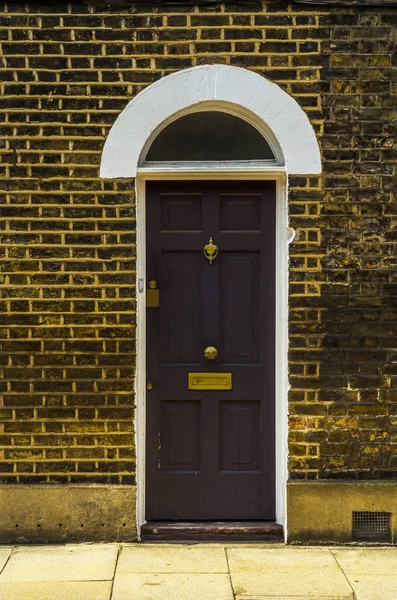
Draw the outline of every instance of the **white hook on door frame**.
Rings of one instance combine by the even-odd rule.
[[[286,227],[286,232],[287,236],[286,240],[288,244],[292,243],[295,238],[296,234],[296,230],[294,228],[290,227]]]

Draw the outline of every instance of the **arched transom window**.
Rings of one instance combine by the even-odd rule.
[[[173,121],[158,133],[147,152],[144,163],[173,162],[239,161],[275,161],[275,156],[268,142],[256,128],[246,121],[226,112],[212,110],[197,112],[185,115]]]

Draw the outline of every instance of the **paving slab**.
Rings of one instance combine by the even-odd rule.
[[[338,565],[329,549],[320,548],[316,549],[310,548],[293,548],[285,546],[277,549],[269,548],[254,548],[250,547],[236,548],[227,548],[227,555],[230,569],[236,571],[256,571],[261,570],[264,566],[271,567],[288,568],[292,567],[315,568],[334,568]]]
[[[19,547],[15,549],[0,576],[0,583],[15,582],[84,581],[96,580],[101,581],[109,580],[113,578],[118,551],[118,546],[114,545],[87,544],[87,545],[50,546],[40,547]]]
[[[282,595],[270,596],[267,595],[263,596],[235,596],[235,600],[304,600],[305,596],[299,595],[301,596],[295,596],[287,595],[289,596]],[[310,600],[340,600],[340,596],[310,596]]]
[[[10,556],[12,551],[12,547],[8,547],[4,548],[0,548],[0,574],[7,562]]]
[[[311,600],[319,598],[324,599],[332,597],[342,600],[353,600],[353,590],[341,572],[336,569],[329,569],[327,574],[317,569],[303,569],[298,567],[280,571],[279,569],[267,569],[261,572],[231,572],[232,585],[236,596],[244,598],[251,597],[257,598],[269,596],[279,598],[285,596],[289,597],[294,596],[300,599]]]
[[[225,550],[223,547],[206,547],[205,545],[195,546],[170,546],[149,545],[141,546],[131,547],[123,547],[120,554],[117,565],[117,573],[228,573],[228,568]]]
[[[225,574],[149,574],[132,573],[128,574],[116,574],[112,597],[112,600],[234,600],[234,596],[231,588],[229,576]]]
[[[92,600],[110,600],[112,582],[22,582],[20,583],[0,583],[0,596],[1,600]]]
[[[333,554],[346,575],[357,574],[371,575],[369,574],[387,575],[397,573],[397,548],[387,547],[382,549],[374,548],[351,548],[334,550]]]
[[[397,600],[397,574],[380,575],[365,575],[361,574],[356,576],[348,577],[355,593],[355,600]]]
[[[237,598],[262,600],[268,598],[297,598],[301,600],[329,599],[348,600],[353,600],[353,593],[352,589],[331,553],[328,549],[287,548],[275,550],[268,549],[246,548],[227,549],[230,571],[234,592]]]

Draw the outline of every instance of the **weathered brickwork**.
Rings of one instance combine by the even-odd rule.
[[[396,101],[393,65],[396,13],[394,9],[309,6],[300,3],[238,3],[231,5],[169,7],[63,4],[41,7],[37,4],[3,4],[0,19],[1,45],[1,235],[0,365],[2,370],[0,442],[1,446],[0,481],[27,483],[54,482],[133,483],[135,470],[133,425],[135,348],[135,221],[134,182],[100,180],[98,173],[103,142],[113,122],[129,100],[150,83],[171,72],[200,64],[221,63],[250,68],[275,82],[295,98],[308,115],[318,135],[324,159],[324,176],[290,180],[290,222],[299,232],[290,250],[290,472],[292,478],[394,478],[397,464],[397,356],[396,207],[393,203],[393,120]]]
[[[394,138],[396,127],[396,79],[395,40],[397,11],[363,10],[339,10],[320,17],[320,25],[328,28],[329,36],[322,44],[322,51],[327,60],[321,71],[321,103],[324,122],[321,141],[324,163],[323,183],[311,179],[292,182],[290,209],[291,221],[304,232],[292,249],[290,280],[291,284],[290,314],[291,397],[290,469],[292,478],[347,478],[380,479],[396,477],[397,457],[396,327],[397,315],[396,259],[395,232],[397,208],[393,194],[396,188]]]

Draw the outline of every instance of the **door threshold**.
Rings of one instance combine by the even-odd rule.
[[[284,542],[283,526],[273,521],[213,521],[190,522],[174,521],[150,521],[141,526],[141,538],[143,542],[168,541],[217,542]]]

